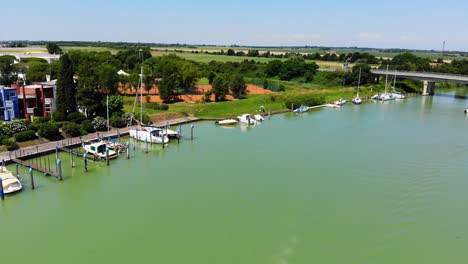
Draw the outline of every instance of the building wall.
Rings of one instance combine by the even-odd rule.
[[[0,88],[0,119],[2,120],[9,121],[20,117],[18,99],[17,94],[15,89],[11,88],[2,88],[4,87]]]

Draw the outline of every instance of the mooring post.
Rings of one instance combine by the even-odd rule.
[[[193,133],[194,125],[191,125],[191,140],[193,140]]]
[[[17,163],[15,164],[16,168],[16,177],[19,179],[20,178],[19,173],[19,164]]]
[[[109,147],[106,147],[106,163],[108,167],[110,165],[109,160]]]
[[[56,145],[56,156],[55,154],[56,158],[56,162],[58,159],[58,149],[59,151],[58,146],[58,142]]]
[[[291,111],[294,111],[294,104],[291,104]]]
[[[2,177],[0,177],[0,196],[1,200],[4,200],[4,192],[3,185],[2,181],[3,181]]]
[[[73,157],[72,152],[70,148],[69,152],[70,158],[70,164],[73,169],[73,165],[72,162],[73,164],[72,159],[72,155]]]
[[[36,146],[36,153],[39,153],[38,146]]]
[[[145,139],[146,149],[146,153],[148,153],[148,142],[146,138]]]
[[[268,111],[268,119],[272,118],[271,117],[271,113],[269,109]]]
[[[168,135],[168,132],[169,124],[167,121],[166,126],[166,135]]]
[[[118,140],[120,143],[120,131],[118,128],[117,131]]]
[[[75,166],[74,159],[73,150],[70,150],[71,156],[71,165],[73,169]]]
[[[34,191],[35,187],[34,178],[33,174],[33,170],[30,166],[29,170],[31,183],[31,186]]]
[[[87,153],[85,153],[83,154],[84,162],[85,172],[89,171],[88,170],[88,164]]]
[[[129,143],[127,140],[126,145],[126,156],[128,160],[130,157],[130,152]]]
[[[50,160],[48,156],[47,158],[47,162],[49,171],[50,171]]]
[[[6,169],[5,166],[5,161],[6,160],[2,159],[2,167],[1,172],[2,172]]]
[[[61,161],[59,158],[56,163],[58,170],[57,169],[58,175],[58,179],[61,180],[63,179],[62,174],[62,166]]]

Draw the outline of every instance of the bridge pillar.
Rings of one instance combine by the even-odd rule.
[[[435,90],[435,82],[431,81],[424,81],[423,95],[433,95]]]

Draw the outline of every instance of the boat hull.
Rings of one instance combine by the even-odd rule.
[[[134,129],[129,130],[129,132],[130,138],[134,138],[139,141],[152,143],[153,144],[165,144],[169,142],[169,140],[168,136],[164,135],[165,136],[158,136],[154,135],[154,131],[150,131]]]

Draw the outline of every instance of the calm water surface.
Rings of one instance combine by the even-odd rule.
[[[108,167],[103,163],[90,163],[90,172],[84,173],[82,160],[77,161],[77,168],[70,169],[68,154],[62,153],[66,178],[62,182],[36,173],[37,190],[31,191],[25,168],[21,170],[25,190],[0,202],[1,263],[164,263],[169,264],[206,263],[266,263],[468,263],[468,119],[463,113],[468,101],[449,97],[414,97],[402,102],[369,103],[358,106],[347,105],[341,109],[326,109],[301,115],[289,114],[275,116],[258,126],[250,128],[239,127],[229,128],[216,127],[212,122],[195,123],[195,141],[183,140],[164,149],[154,145],[147,155],[140,144],[129,161],[122,157]],[[189,126],[185,125],[182,134],[189,136]]]

